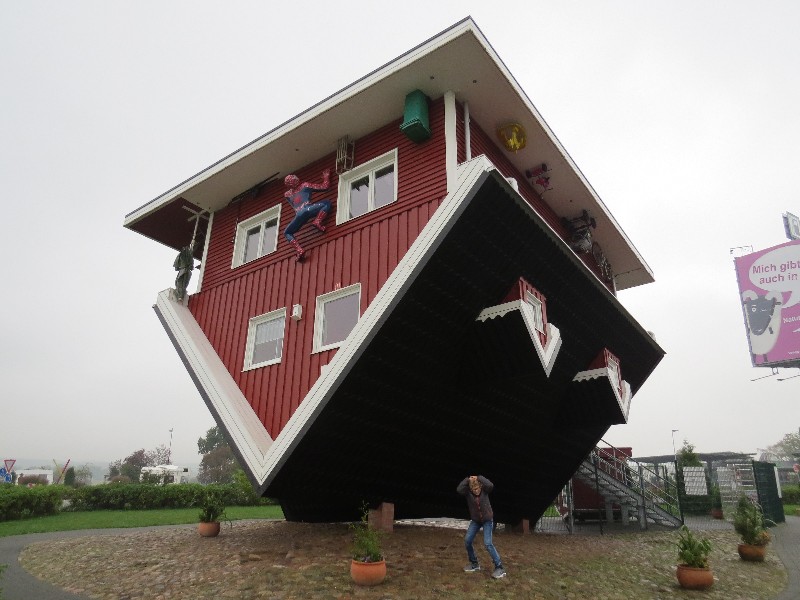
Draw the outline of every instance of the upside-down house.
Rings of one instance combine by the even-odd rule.
[[[325,99],[124,217],[124,226],[188,256],[177,278],[188,277],[196,260],[196,292],[185,295],[185,281],[158,294],[154,309],[198,390],[259,494],[279,499],[288,520],[352,519],[362,502],[393,505],[395,517],[465,516],[464,500],[453,492],[461,478],[478,472],[493,480],[496,520],[511,523],[538,518],[611,424],[626,423],[631,400],[665,353],[619,302],[616,291],[653,282],[653,273],[470,17]],[[330,203],[297,231],[298,211],[325,200]],[[303,204],[292,204],[292,181],[312,184]],[[294,243],[283,234],[291,223]]]

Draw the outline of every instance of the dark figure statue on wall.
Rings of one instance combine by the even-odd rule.
[[[284,180],[288,189],[284,195],[287,201],[296,212],[296,216],[287,227],[284,232],[286,238],[296,251],[296,261],[302,261],[305,255],[305,251],[294,236],[306,222],[313,218],[312,225],[322,233],[326,230],[323,223],[331,208],[331,204],[329,200],[312,201],[311,197],[314,192],[328,190],[331,170],[327,169],[322,172],[323,183],[317,184],[306,182],[300,183],[299,178],[293,174],[287,175]]]
[[[194,266],[194,259],[191,245],[182,248],[175,260],[173,266],[178,273],[175,282],[175,295],[177,300],[182,302],[186,295],[188,286]]]

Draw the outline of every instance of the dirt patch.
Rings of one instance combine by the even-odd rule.
[[[201,538],[193,528],[181,528],[138,531],[123,535],[86,537],[31,544],[19,557],[25,570],[57,586],[92,598],[113,600],[151,599],[356,599],[494,598],[623,600],[698,598],[698,594],[679,589],[675,576],[677,532],[633,532],[600,536],[497,533],[495,541],[509,576],[500,580],[490,579],[490,561],[478,538],[475,547],[484,568],[481,572],[468,574],[461,571],[467,561],[463,545],[464,530],[416,525],[400,525],[383,540],[389,573],[384,583],[374,588],[354,587],[349,576],[349,550],[351,535],[346,525],[289,523],[281,521],[248,521],[226,525],[218,538]],[[712,566],[717,581],[709,591],[700,594],[706,599],[745,600],[773,599],[786,586],[786,572],[772,550],[764,563],[742,563],[736,552],[737,537],[731,530],[702,532],[713,543]]]

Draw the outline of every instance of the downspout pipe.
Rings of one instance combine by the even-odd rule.
[[[464,121],[465,143],[465,153],[466,161],[470,161],[472,157],[471,156],[471,150],[470,127],[470,120],[469,107],[468,102],[464,101]]]

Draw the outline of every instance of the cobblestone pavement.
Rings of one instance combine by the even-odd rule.
[[[179,577],[183,585],[197,591],[196,598],[226,598],[255,597],[234,588],[228,589],[219,585],[220,575],[250,569],[249,565],[263,564],[282,569],[300,562],[303,549],[276,554],[264,545],[263,539],[256,536],[255,531],[264,527],[256,522],[235,522],[232,530],[226,526],[221,537],[210,540],[197,536],[194,525],[135,529],[95,530],[24,535],[0,538],[0,563],[9,565],[0,584],[4,600],[78,600],[88,598],[112,598],[122,600],[134,598],[171,598],[169,579]],[[787,522],[772,529],[774,555],[778,557],[788,571],[788,586],[779,594],[765,597],[777,600],[797,600],[800,596],[800,517],[786,516]],[[83,577],[99,579],[104,582],[101,586],[94,585],[91,596],[79,582],[64,588],[54,586],[28,573],[20,564],[19,557],[21,552],[37,574],[42,570],[67,569],[78,562]],[[105,558],[109,543],[109,536],[113,536],[115,564],[110,565]],[[108,575],[117,569],[127,571],[124,586]],[[464,522],[453,520],[446,523],[436,523],[451,529],[464,529]],[[213,565],[197,560],[213,547]],[[724,522],[714,524],[708,529],[725,529]],[[348,533],[341,531],[342,545],[347,545]],[[690,524],[695,529],[703,529],[703,523]],[[594,537],[588,527],[581,534]],[[399,522],[400,526],[411,527],[410,522]],[[130,570],[136,571],[136,578],[131,579]],[[423,525],[432,524],[428,520],[416,523]],[[450,536],[461,536],[455,530]],[[448,546],[447,554],[454,550]]]
[[[90,536],[102,536],[125,535],[142,529],[102,529],[98,530],[84,530],[14,536],[0,537],[0,564],[6,564],[7,568],[0,579],[0,588],[3,600],[84,600],[86,596],[73,594],[61,588],[52,585],[28,573],[20,564],[18,558],[23,549],[32,544],[41,542],[79,538]],[[64,567],[68,569],[69,559],[67,555],[64,559]],[[162,528],[145,528],[149,529],[164,529]]]

